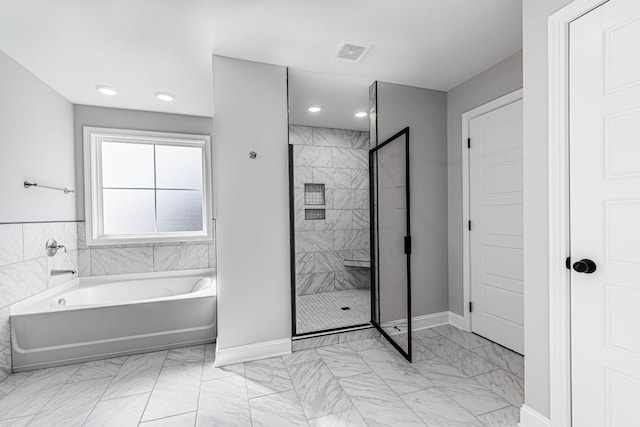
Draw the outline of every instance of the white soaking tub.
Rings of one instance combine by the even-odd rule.
[[[12,364],[14,372],[23,371],[136,353],[211,342],[216,338],[216,313],[215,270],[196,270],[186,272],[150,273],[79,278],[10,306],[11,324]]]

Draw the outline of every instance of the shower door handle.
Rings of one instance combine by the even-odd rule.
[[[405,236],[404,239],[404,253],[407,254],[411,254],[411,236]]]

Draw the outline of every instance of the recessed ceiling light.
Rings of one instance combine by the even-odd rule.
[[[156,92],[155,94],[157,98],[163,101],[169,102],[174,100],[175,98],[176,97],[172,94],[167,92]]]
[[[367,116],[368,114],[365,112],[356,112],[355,115],[355,117],[359,118],[363,118]]]
[[[108,86],[102,85],[98,85],[94,87],[102,94],[110,96],[114,96],[118,94],[115,88]]]
[[[311,105],[308,107],[308,111],[314,113],[320,112],[322,109],[322,107],[318,105]]]

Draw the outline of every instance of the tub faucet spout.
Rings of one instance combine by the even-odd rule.
[[[69,274],[74,275],[76,274],[76,271],[72,269],[70,270],[55,270],[55,269],[50,271],[50,275],[53,276],[57,276]]]

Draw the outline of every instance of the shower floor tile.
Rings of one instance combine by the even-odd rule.
[[[369,323],[370,319],[370,289],[355,289],[349,290],[320,293],[298,296],[296,302],[297,319],[296,330],[298,334]],[[343,310],[344,306],[350,309]]]

